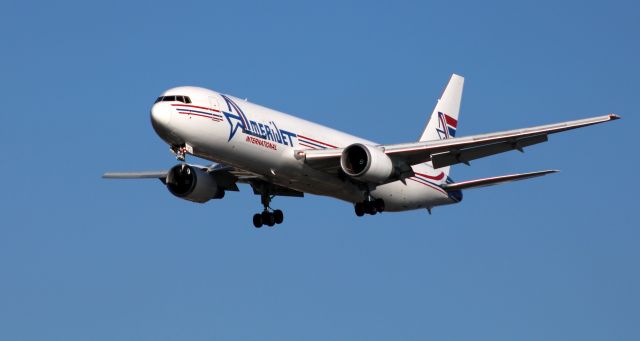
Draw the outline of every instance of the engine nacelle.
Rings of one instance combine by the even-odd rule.
[[[381,149],[358,143],[346,147],[341,156],[340,162],[342,170],[348,175],[359,180],[376,183],[383,183],[392,175],[393,169],[393,162]]]
[[[194,202],[203,203],[213,199],[221,199],[225,194],[224,189],[218,187],[214,177],[210,174],[202,170],[192,166],[184,164],[179,164],[170,169],[167,175],[166,182],[166,186],[171,193],[177,197]]]

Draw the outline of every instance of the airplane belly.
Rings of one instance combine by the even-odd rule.
[[[430,208],[435,206],[444,205],[455,203],[445,191],[435,186],[431,186],[408,179],[404,182],[398,181],[379,186],[371,194],[376,198],[382,198],[385,202],[385,211],[402,211],[426,208]]]
[[[190,141],[185,141],[192,146],[194,155],[216,162],[226,164],[244,170],[261,175],[275,184],[307,193],[332,197],[351,202],[363,200],[362,193],[352,183],[342,180],[334,175],[314,169],[294,157],[292,148],[273,143],[267,145],[267,141],[259,142],[249,135],[243,134],[237,134],[231,141],[227,141],[228,133],[225,129],[219,129],[214,125],[210,124],[196,128],[190,128]]]

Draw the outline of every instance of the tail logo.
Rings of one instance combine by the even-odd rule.
[[[441,112],[438,112],[438,128],[436,128],[440,139],[447,139],[451,137],[455,137],[457,126],[457,121],[456,119]]]

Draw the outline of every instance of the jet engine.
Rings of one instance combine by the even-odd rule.
[[[199,203],[203,203],[213,199],[219,199],[223,197],[225,193],[223,189],[218,186],[215,180],[214,176],[198,168],[185,164],[180,164],[171,168],[167,174],[166,181],[166,185],[169,191],[177,197],[187,200]]]
[[[381,149],[359,143],[355,143],[345,148],[341,156],[340,162],[342,170],[348,175],[359,180],[376,183],[383,183],[390,177],[393,171],[393,162]]]

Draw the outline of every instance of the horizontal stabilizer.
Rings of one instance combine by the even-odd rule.
[[[560,172],[557,170],[546,170],[540,171],[527,173],[506,175],[488,178],[466,181],[455,183],[447,184],[442,186],[446,191],[450,191],[461,190],[480,187],[490,186],[509,182],[527,179],[541,176],[553,173]]]

